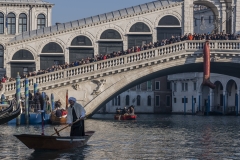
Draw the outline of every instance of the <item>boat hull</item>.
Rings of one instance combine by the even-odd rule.
[[[137,115],[122,115],[116,114],[114,117],[115,120],[135,120],[137,117]]]
[[[57,118],[59,117],[57,117],[53,114],[51,114],[50,119],[50,124],[56,125],[60,125],[68,123],[67,122],[67,117]]]
[[[94,133],[94,131],[87,131],[89,132],[85,132],[85,136],[77,137],[63,137],[51,136],[33,135],[26,134],[18,135],[13,135],[17,138],[23,143],[30,149],[39,150],[63,150],[81,147],[87,144],[87,142]]]
[[[29,124],[33,124],[31,125],[37,124],[41,124],[42,122],[41,114],[35,113],[29,113]],[[45,124],[49,124],[50,122],[50,114],[46,114],[45,112],[44,118],[44,122]],[[20,116],[20,124],[26,124],[25,119],[25,113],[22,113]],[[8,122],[8,124],[16,124],[16,118]]]

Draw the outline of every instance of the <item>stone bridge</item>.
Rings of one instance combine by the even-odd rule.
[[[53,93],[56,99],[61,99],[64,105],[66,92],[68,89],[68,94],[77,98],[78,102],[84,105],[88,115],[92,115],[114,97],[132,87],[140,83],[159,77],[178,73],[191,72],[203,72],[203,64],[202,51],[205,41],[185,41],[181,42],[135,53],[96,62],[67,69],[37,76],[29,78],[30,90],[33,90],[34,83],[38,83],[40,91],[44,91],[49,95]],[[211,57],[211,72],[233,76],[240,78],[239,70],[240,68],[240,41],[210,41]],[[9,82],[4,84],[3,92],[7,98],[11,99],[16,91],[16,82]],[[24,81],[22,78],[21,83],[21,92],[24,93]]]

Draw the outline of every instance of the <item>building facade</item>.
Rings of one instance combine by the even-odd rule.
[[[122,108],[127,107],[127,108],[132,105],[133,105],[136,113],[171,113],[172,109],[171,98],[171,85],[172,84],[168,83],[167,76],[158,78],[139,84],[132,88],[122,93],[116,97],[106,104],[106,108],[102,110],[101,111],[109,113],[115,113],[117,108]]]

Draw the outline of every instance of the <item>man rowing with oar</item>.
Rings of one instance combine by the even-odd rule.
[[[70,105],[70,107],[68,107],[67,120],[67,122],[71,128],[70,136],[83,136],[85,135],[84,126],[84,119],[86,112],[84,108],[80,104],[76,102],[76,98],[72,97],[71,96],[68,100]],[[78,119],[79,121],[75,123],[73,122],[77,121]],[[80,118],[82,120],[79,120]]]

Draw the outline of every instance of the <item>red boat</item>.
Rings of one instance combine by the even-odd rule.
[[[18,135],[13,135],[16,137],[30,149],[39,150],[62,150],[74,148],[81,147],[87,144],[87,142],[94,133],[94,131],[87,131],[89,132],[85,132],[85,136],[77,137],[67,137],[51,136],[33,135],[26,134]]]
[[[115,114],[114,119],[117,120],[135,120],[137,116],[138,115],[133,114],[135,115],[127,114],[122,115],[118,114]]]

